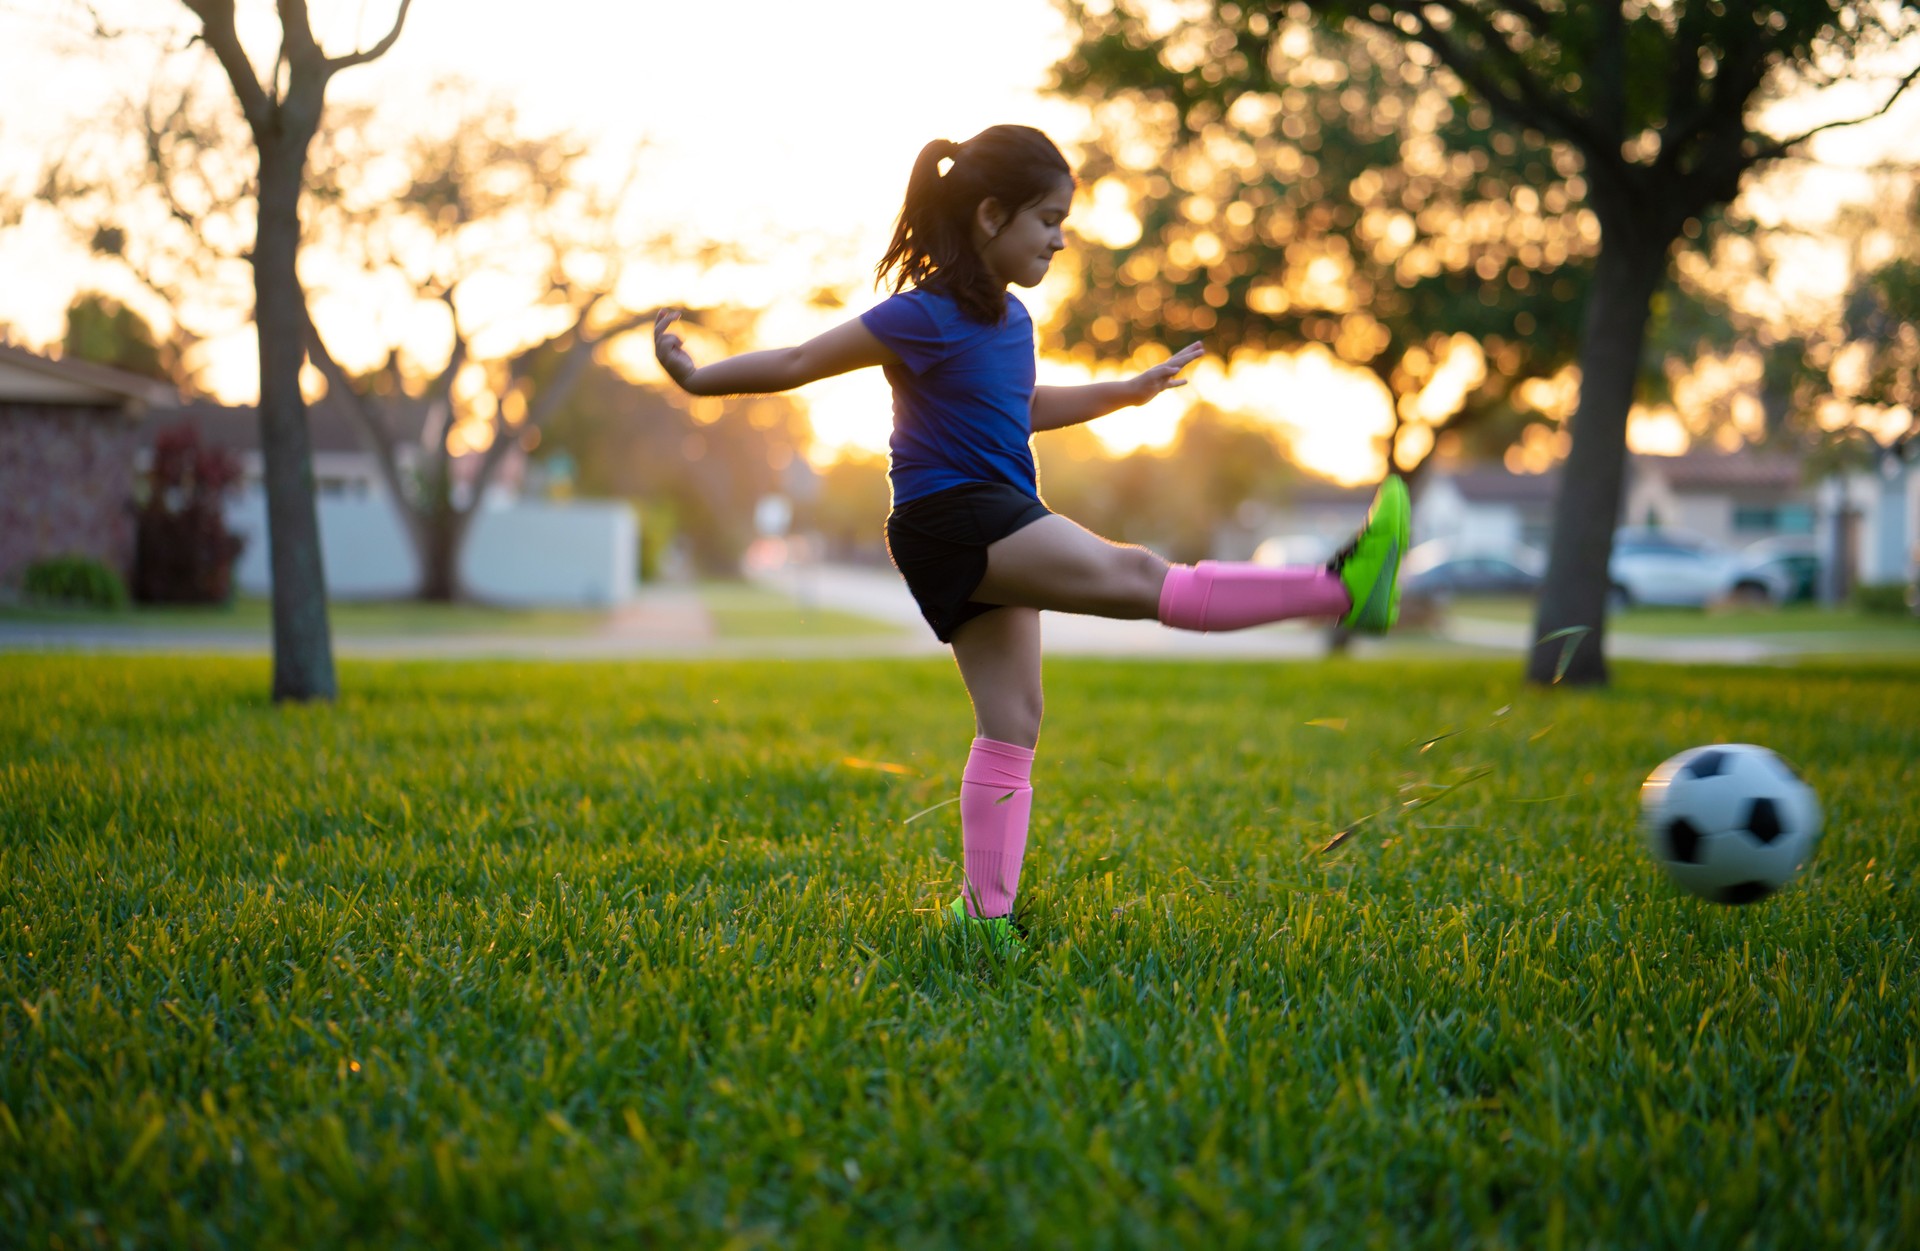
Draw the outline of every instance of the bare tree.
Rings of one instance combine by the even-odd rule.
[[[341,244],[372,275],[397,278],[422,302],[438,306],[449,330],[445,359],[421,369],[398,340],[389,344],[384,367],[358,380],[337,360],[320,325],[310,317],[306,329],[308,354],[327,379],[330,397],[347,406],[377,458],[387,490],[402,513],[417,556],[423,599],[446,601],[460,596],[459,555],[475,511],[514,446],[531,447],[544,423],[564,404],[600,345],[643,324],[646,315],[620,310],[613,297],[625,251],[615,232],[624,190],[603,194],[579,173],[586,148],[566,135],[525,135],[510,104],[472,102],[460,84],[442,84],[447,126],[413,139],[405,185],[339,207]],[[397,407],[420,419],[424,460],[403,465],[386,413]],[[506,351],[477,352],[474,344],[504,316],[521,325]],[[503,282],[523,291],[505,314],[497,297],[490,311],[474,291]],[[462,396],[455,385],[464,377],[479,383]],[[525,333],[529,319],[549,329]]]
[[[259,415],[267,504],[272,581],[273,699],[281,700],[331,699],[337,694],[305,406],[300,387],[310,321],[297,267],[301,238],[301,209],[310,146],[322,122],[327,86],[338,72],[382,57],[398,39],[412,0],[400,0],[388,33],[371,45],[343,55],[327,55],[313,32],[305,0],[277,0],[281,43],[264,72],[253,62],[236,29],[234,0],[182,0],[201,23],[199,35],[226,71],[257,151],[256,220],[251,255],[260,380]]]
[[[613,190],[600,190],[582,169],[589,150],[567,134],[526,134],[511,104],[478,96],[466,83],[438,83],[424,114],[437,120],[400,141],[383,132],[368,108],[338,110],[309,148],[304,246],[327,254],[326,272],[380,288],[381,316],[369,320],[362,299],[351,317],[327,321],[325,289],[306,292],[304,334],[308,357],[327,381],[328,399],[357,423],[414,547],[422,597],[445,601],[459,596],[459,553],[477,504],[516,444],[531,444],[602,344],[642,321],[611,299],[632,244],[616,235],[631,176]],[[227,116],[186,85],[156,79],[145,100],[124,105],[118,124],[93,133],[51,162],[42,181],[41,198],[62,207],[77,236],[118,261],[173,318],[175,339],[188,345],[223,332],[255,221],[249,146]],[[396,289],[443,320],[446,355],[421,360],[417,312],[393,301]],[[364,330],[374,323],[397,328],[380,342],[385,363],[371,370],[351,366],[368,356]],[[424,457],[407,446],[424,426]],[[640,249],[671,247],[669,240],[650,239]],[[140,177],[127,178],[128,161],[138,161]]]

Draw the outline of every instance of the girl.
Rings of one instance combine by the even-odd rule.
[[[938,639],[950,644],[975,712],[976,732],[959,787],[966,886],[947,912],[1003,950],[1020,944],[1011,919],[1031,810],[1031,771],[1042,715],[1040,611],[1047,610],[1158,621],[1187,630],[1230,630],[1295,617],[1339,617],[1349,629],[1381,633],[1397,619],[1399,563],[1410,537],[1407,492],[1398,478],[1387,478],[1356,538],[1327,567],[1283,568],[1216,562],[1172,566],[1147,549],[1108,542],[1049,510],[1039,497],[1030,435],[1092,420],[1185,384],[1178,374],[1201,353],[1196,343],[1129,380],[1070,387],[1036,387],[1033,328],[1028,313],[1007,287],[1038,285],[1059,250],[1075,184],[1065,158],[1044,134],[1027,126],[1000,125],[959,144],[936,139],[916,158],[896,228],[876,273],[895,293],[861,316],[796,347],[750,352],[697,368],[670,326],[679,313],[662,309],[655,321],[656,358],[671,378],[691,395],[773,393],[862,367],[881,367],[894,392],[890,476],[893,506],[885,527],[890,554]]]

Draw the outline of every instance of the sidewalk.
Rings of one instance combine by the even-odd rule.
[[[789,566],[755,577],[755,582],[808,608],[824,607],[898,626],[894,635],[720,638],[697,589],[678,585],[647,585],[594,629],[577,633],[335,633],[335,653],[345,657],[444,659],[520,658],[557,660],[751,657],[800,659],[945,655],[900,579],[892,569],[842,565]],[[1046,612],[1042,627],[1047,655],[1183,659],[1317,660],[1328,653],[1328,632],[1323,624],[1294,622],[1223,634],[1198,634],[1168,629],[1153,621],[1120,621]],[[0,622],[0,652],[268,655],[271,649],[266,629]],[[1608,654],[1615,658],[1674,663],[1766,664],[1836,647],[1833,639],[1804,635],[1663,636],[1615,632],[1608,634]],[[1353,640],[1351,658],[1415,654],[1436,649],[1520,656],[1532,642],[1529,624],[1450,614],[1435,633]]]

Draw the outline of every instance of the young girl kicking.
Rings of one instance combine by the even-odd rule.
[[[1398,568],[1410,538],[1405,485],[1389,476],[1355,539],[1325,567],[1273,568],[1244,563],[1170,564],[1142,547],[1110,543],[1048,509],[1039,496],[1031,434],[1086,422],[1186,384],[1177,375],[1201,353],[1196,343],[1129,380],[1070,387],[1035,387],[1034,326],[1010,287],[1038,285],[1059,250],[1075,184],[1067,162],[1047,136],[1032,128],[1001,124],[959,144],[937,139],[916,158],[892,240],[876,271],[895,293],[859,317],[796,347],[750,352],[697,368],[670,326],[679,313],[663,309],[654,322],[657,360],[683,390],[705,396],[779,392],[862,367],[881,367],[894,393],[890,472],[893,506],[885,527],[890,554],[936,636],[951,647],[973,706],[977,728],[959,787],[965,887],[948,912],[1002,948],[1019,943],[1010,920],[1032,811],[1031,770],[1042,717],[1041,610],[1158,621],[1195,632],[1230,630],[1291,618],[1338,617],[1351,630],[1383,633],[1398,616]]]

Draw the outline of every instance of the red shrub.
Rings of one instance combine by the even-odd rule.
[[[230,599],[232,566],[244,542],[226,528],[222,507],[224,496],[241,478],[239,459],[225,449],[202,444],[197,426],[185,422],[159,430],[155,438],[152,460],[136,508],[137,525],[132,589],[135,600],[152,603],[222,603]]]

